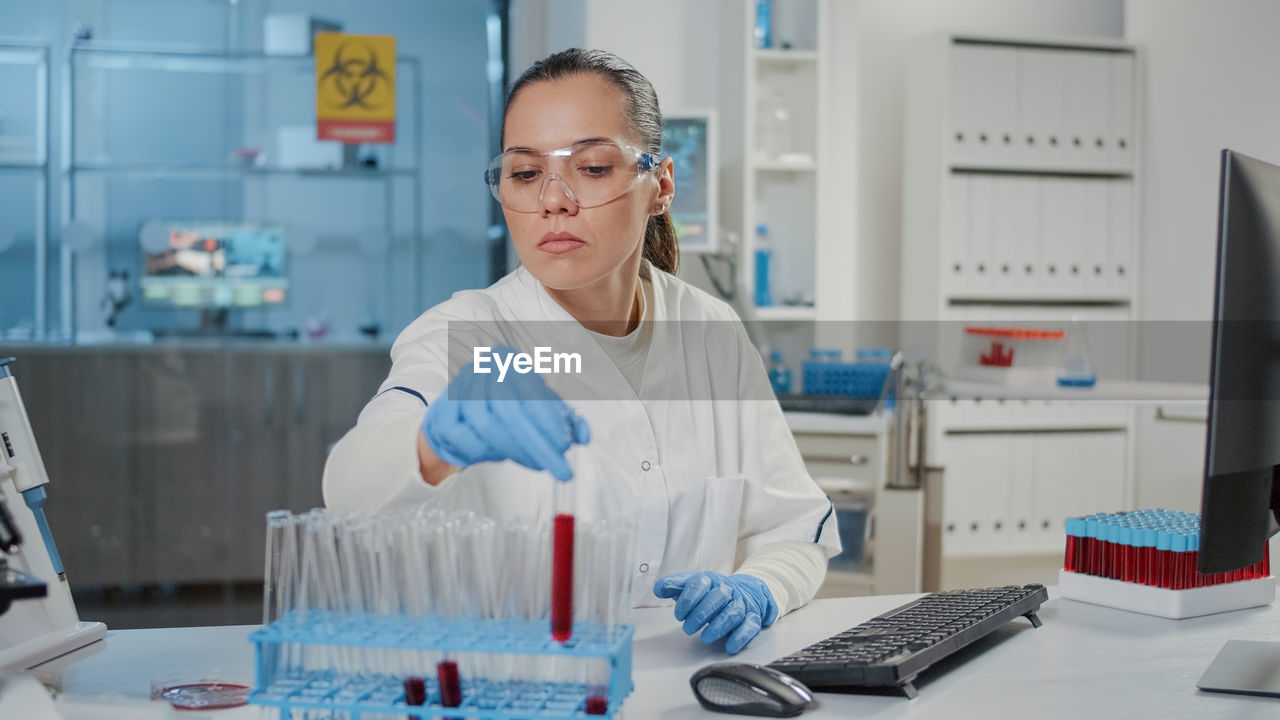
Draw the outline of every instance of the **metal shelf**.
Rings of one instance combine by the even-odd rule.
[[[256,176],[268,177],[273,176],[349,179],[353,178],[384,179],[397,177],[414,178],[418,171],[411,169],[378,169],[357,167],[334,169],[298,169],[243,167],[232,165],[180,166],[146,163],[129,164],[109,163],[79,163],[71,165],[70,170],[74,172],[96,173],[148,178],[185,179],[239,179]]]

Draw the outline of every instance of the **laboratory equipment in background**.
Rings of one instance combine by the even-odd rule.
[[[771,289],[771,283],[773,255],[769,233],[769,226],[765,223],[757,223],[755,230],[756,236],[755,259],[755,282],[754,303],[756,307],[768,307],[774,304]]]
[[[848,363],[842,361],[842,351],[837,348],[811,348],[808,359],[801,366],[802,392],[798,394],[780,393],[777,399],[785,412],[822,412],[851,415],[868,415],[883,409],[892,409],[895,399],[893,368],[894,352],[887,348],[864,348],[857,351],[858,362]]]
[[[802,366],[803,389],[806,394],[819,395],[834,395],[858,398],[873,398],[890,397],[893,393],[887,393],[886,387],[891,367],[892,351],[884,348],[864,349],[858,351],[859,362],[849,363],[843,362],[842,351],[837,348],[813,348],[810,352],[810,358]]]
[[[105,317],[105,323],[109,328],[114,328],[120,312],[132,302],[132,294],[129,282],[129,271],[124,269],[114,269],[109,272],[103,299],[101,304]]]
[[[343,29],[341,23],[301,13],[272,13],[263,17],[263,52],[267,55],[283,55],[304,56],[312,54],[315,34],[322,32],[339,32]]]
[[[953,374],[958,379],[1009,385],[1049,387],[1054,384],[1057,371],[1062,360],[1066,337],[1065,331],[1058,329],[1011,327],[965,326],[963,333],[960,360]]]
[[[772,0],[756,0],[755,7],[755,17],[753,29],[753,46],[757,49],[768,49],[772,47]]]
[[[672,201],[669,211],[682,252],[716,253],[718,244],[718,218],[717,145],[718,141],[715,112],[710,109],[696,112],[664,112],[662,120],[662,152],[673,160],[675,185],[679,190]]]
[[[1067,335],[1066,348],[1058,370],[1057,382],[1060,387],[1092,388],[1097,382],[1097,374],[1089,355],[1088,345],[1083,326],[1077,318],[1073,318]]]
[[[770,364],[768,370],[768,377],[774,394],[787,394],[791,392],[792,382],[792,372],[789,366],[785,363],[783,353],[779,351],[773,351],[769,354]]]
[[[1,550],[10,557],[0,556],[0,629],[0,672],[23,670],[98,640],[105,636],[106,626],[99,622],[81,622],[76,611],[67,579],[43,511],[49,480],[10,366],[14,358],[0,359],[0,508],[7,510],[0,519]],[[35,583],[44,584],[44,593],[33,596]],[[5,593],[10,599],[27,598],[6,608]]]
[[[143,224],[139,236],[143,270],[139,282],[141,308],[146,309],[195,309],[205,311],[205,332],[225,330],[227,310],[279,306],[286,302],[289,288],[285,232],[282,227],[262,223],[234,221],[175,221],[153,220]]]

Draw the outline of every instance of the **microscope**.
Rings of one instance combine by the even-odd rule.
[[[0,358],[0,674],[24,670],[100,639],[106,634],[105,624],[80,622],[70,591],[43,509],[47,496],[48,477],[10,366],[14,358]]]

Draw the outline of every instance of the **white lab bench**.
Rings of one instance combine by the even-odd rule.
[[[1223,644],[1229,639],[1280,640],[1280,609],[1275,605],[1186,620],[1168,620],[1060,599],[1054,587],[1039,614],[1044,626],[1036,630],[1019,618],[920,677],[917,697],[819,693],[819,703],[803,715],[812,718],[889,717],[905,719],[946,717],[957,720],[1028,715],[1046,720],[1092,718],[1233,719],[1274,718],[1280,710],[1280,699],[1198,692],[1196,682]],[[254,656],[247,638],[253,626],[111,631],[103,642],[41,666],[36,672],[68,693],[88,695],[110,692],[145,700],[151,678],[183,670],[219,669],[250,675]],[[637,610],[633,664],[635,689],[623,708],[623,716],[635,720],[723,717],[703,710],[693,696],[687,680],[699,667],[727,659],[722,651],[685,635],[667,607]],[[896,595],[816,600],[784,618],[758,636],[735,660],[764,664],[908,601],[913,595]],[[181,714],[189,718],[278,718],[280,714],[252,706],[223,711]]]

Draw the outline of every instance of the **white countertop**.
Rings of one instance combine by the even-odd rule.
[[[1040,611],[1041,629],[1019,618],[920,676],[918,697],[819,693],[818,704],[803,716],[815,718],[863,717],[981,719],[1023,716],[1052,719],[1111,718],[1211,719],[1274,718],[1280,715],[1280,700],[1197,691],[1196,682],[1227,639],[1280,640],[1280,607],[1271,606],[1184,620],[1168,620],[1060,599],[1051,588],[1051,599]],[[253,652],[247,637],[253,626],[113,631],[96,647],[47,663],[36,671],[72,694],[114,692],[138,699],[147,698],[151,678],[177,671],[222,668],[224,672],[246,674],[252,670]],[[636,688],[622,709],[627,720],[643,720],[721,717],[700,708],[690,690],[688,679],[701,666],[727,659],[722,650],[685,636],[667,608],[637,610],[633,676]],[[764,664],[908,601],[911,595],[815,600],[760,634],[735,660]],[[182,718],[276,718],[279,713],[252,706],[224,711],[182,714]]]

